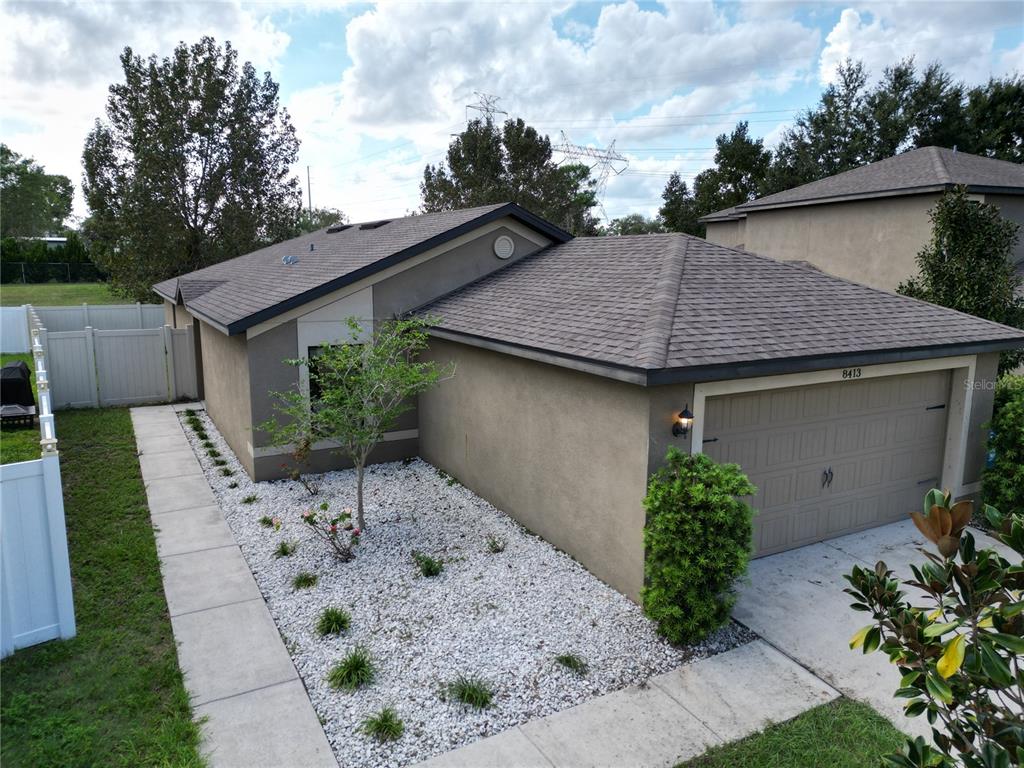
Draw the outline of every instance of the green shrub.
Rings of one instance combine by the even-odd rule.
[[[585,676],[589,668],[587,662],[583,658],[576,654],[571,653],[556,655],[555,662],[561,665],[573,672],[581,676]]]
[[[443,563],[439,560],[419,552],[413,551],[412,557],[423,576],[428,578],[438,576],[443,570]]]
[[[293,578],[292,585],[295,590],[310,588],[316,585],[318,581],[318,575],[309,572],[302,571]]]
[[[447,692],[450,697],[466,705],[479,709],[485,709],[491,705],[493,698],[493,688],[483,679],[460,676],[447,685]]]
[[[349,630],[351,622],[351,618],[348,612],[343,609],[335,607],[327,607],[321,613],[318,619],[317,626],[317,631],[319,635],[324,636],[331,634],[340,634]]]
[[[259,500],[259,496],[255,494],[249,494],[242,499],[240,503],[246,504],[250,504],[254,503]]]
[[[395,741],[402,737],[404,730],[404,724],[394,709],[390,707],[385,707],[377,713],[364,719],[361,725],[362,732],[380,742]]]
[[[328,683],[332,688],[353,691],[371,683],[375,676],[375,669],[370,654],[365,648],[357,647],[330,669],[327,678]]]
[[[281,540],[274,552],[274,556],[277,558],[287,557],[294,553],[297,545],[293,542],[286,540]]]
[[[989,450],[992,457],[992,466],[986,468],[983,475],[983,496],[986,503],[1009,514],[1024,514],[1024,376],[1005,375],[999,380],[996,390],[993,418],[989,426],[993,435],[989,442]]]
[[[505,539],[499,536],[491,534],[486,537],[486,545],[488,553],[497,554],[503,552],[508,544]]]
[[[207,448],[207,455],[212,458],[219,458],[222,454],[215,448]]]
[[[666,464],[651,477],[644,503],[648,520],[644,534],[646,553],[645,571],[646,583],[641,593],[644,612],[658,624],[658,631],[673,643],[685,643],[700,640],[727,621],[735,598],[734,583],[746,570],[751,550],[752,509],[737,497],[752,495],[756,490],[736,464],[718,464],[703,454],[689,455],[671,447],[666,456]]]
[[[226,466],[222,466],[219,471],[222,476],[230,476],[234,475],[234,471]]]
[[[275,527],[275,523],[273,518],[267,515],[262,515],[258,521],[260,525],[266,528],[271,528]]]

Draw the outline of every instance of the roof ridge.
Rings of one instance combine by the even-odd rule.
[[[637,362],[641,367],[662,368],[667,364],[671,336],[686,255],[690,242],[688,237],[680,236],[672,240],[671,246],[663,257],[657,280],[656,288],[652,297],[639,344],[637,348]]]
[[[934,146],[930,146],[932,159],[933,165],[940,178],[944,180],[944,183],[949,184],[953,183],[952,177],[946,165],[939,147]]]

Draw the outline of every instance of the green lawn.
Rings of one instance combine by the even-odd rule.
[[[95,304],[110,304],[131,303],[112,294],[106,283],[74,283],[64,284],[54,283],[16,284],[8,283],[0,286],[0,306],[18,306],[26,303],[41,306],[57,306],[76,305],[84,303]]]
[[[30,427],[16,427],[4,424],[0,430],[0,463],[11,463],[36,459],[40,457],[40,434],[37,424]],[[0,365],[16,360],[22,360],[29,366],[30,370],[34,370],[34,364],[31,354],[0,354]],[[37,391],[33,372],[32,381],[33,392]]]
[[[866,705],[847,699],[840,700],[811,709],[791,721],[774,726],[734,743],[714,748],[703,755],[676,768],[818,768],[877,768],[882,755],[900,751],[905,738],[891,723]]]
[[[60,451],[78,636],[71,640],[50,642],[16,652],[0,665],[0,760],[6,768],[45,766],[199,766],[198,737],[177,660],[129,413],[125,408],[58,412],[56,424]]]

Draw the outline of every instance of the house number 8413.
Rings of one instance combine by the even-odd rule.
[[[851,368],[843,369],[842,373],[842,377],[844,380],[851,379],[856,379],[862,377],[862,369],[858,367],[859,368]]]

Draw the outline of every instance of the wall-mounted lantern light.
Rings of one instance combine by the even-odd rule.
[[[672,432],[673,436],[678,437],[686,437],[693,423],[693,415],[687,404],[682,411],[678,413],[674,421]]]

